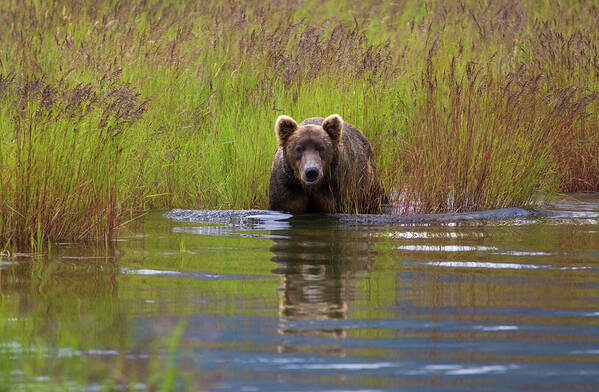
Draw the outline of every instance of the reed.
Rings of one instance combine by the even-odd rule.
[[[283,112],[297,118],[338,113],[362,130],[372,142],[384,184],[404,212],[464,211],[534,203],[537,197],[560,191],[599,191],[598,36],[599,12],[592,1],[553,2],[523,1],[463,2],[459,1],[347,2],[335,0],[318,2],[252,1],[159,2],[149,1],[114,2],[103,0],[77,2],[55,0],[50,3],[31,0],[0,3],[0,101],[0,244],[42,248],[47,241],[110,239],[121,225],[148,210],[174,207],[203,208],[266,208],[270,165],[276,144],[273,132],[274,119]]]

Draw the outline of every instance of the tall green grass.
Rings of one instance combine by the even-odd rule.
[[[599,114],[596,93],[599,89],[598,10],[593,1],[540,2],[536,1],[451,2],[445,1],[362,2],[210,1],[194,3],[180,1],[82,2],[3,1],[0,5],[0,145],[0,237],[3,243],[26,244],[111,237],[117,228],[147,209],[177,206],[195,208],[266,208],[270,166],[276,142],[273,132],[274,119],[283,112],[298,119],[338,113],[362,130],[373,144],[381,176],[396,205],[407,212],[456,211],[530,204],[539,195],[562,191],[599,190]]]

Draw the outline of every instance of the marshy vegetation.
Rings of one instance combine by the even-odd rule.
[[[30,0],[0,2],[0,203],[0,246],[110,237],[115,229],[148,209],[181,206],[192,208],[266,208],[270,165],[276,144],[272,126],[282,112],[298,119],[337,113],[363,131],[373,144],[383,181],[403,210],[422,212],[461,211],[527,204],[554,192],[599,190],[599,8],[594,1],[395,1],[206,1],[198,2],[137,0],[132,2],[55,0],[50,3]]]

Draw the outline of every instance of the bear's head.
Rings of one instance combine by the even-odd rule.
[[[308,124],[299,126],[290,116],[281,116],[276,120],[275,131],[279,145],[284,151],[287,160],[295,175],[305,188],[314,187],[321,182],[337,155],[342,135],[343,121],[339,115],[333,114],[328,117],[320,124]]]

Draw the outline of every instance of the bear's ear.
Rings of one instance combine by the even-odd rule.
[[[284,146],[288,139],[298,127],[297,123],[292,118],[288,116],[283,115],[278,117],[275,127],[275,132],[278,140],[279,146]]]
[[[323,121],[322,126],[334,143],[339,143],[341,139],[343,124],[343,120],[338,114],[334,114],[329,116]]]

